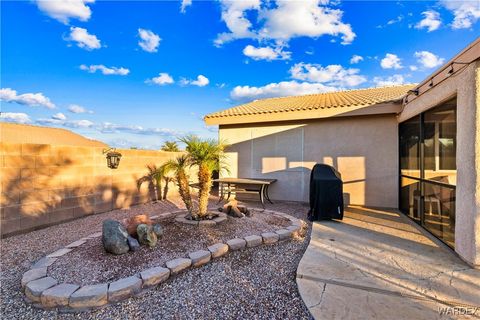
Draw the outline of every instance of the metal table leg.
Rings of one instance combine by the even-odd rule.
[[[264,193],[265,197],[269,203],[270,202],[272,204],[274,203],[270,200],[268,192],[269,187],[268,183],[266,186],[265,184]]]
[[[265,209],[264,199],[265,189],[265,185],[262,184],[259,192],[261,203],[263,208]]]

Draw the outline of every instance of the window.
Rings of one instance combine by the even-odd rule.
[[[455,205],[456,168],[456,98],[427,111],[399,125],[400,165],[400,210],[450,246],[454,247]]]

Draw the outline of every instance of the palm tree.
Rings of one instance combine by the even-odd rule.
[[[159,197],[159,190],[161,189],[161,185],[162,173],[160,169],[154,165],[147,165],[148,173],[137,181],[137,188],[140,189],[141,185],[146,182],[148,182],[151,187],[153,188],[155,197],[154,201],[162,200]]]
[[[161,148],[162,151],[171,152],[178,152],[180,151],[178,146],[176,142],[174,141],[165,141]]]
[[[212,172],[215,170],[219,170],[226,169],[223,160],[225,157],[224,150],[227,146],[225,143],[217,141],[213,139],[201,139],[193,135],[189,135],[179,140],[185,143],[188,156],[190,160],[190,164],[198,166],[198,173],[199,193],[198,200],[199,204],[198,213],[199,218],[205,217],[207,214],[208,201],[212,185]]]
[[[178,186],[180,195],[189,213],[193,215],[193,204],[190,192],[189,179],[187,174],[187,170],[190,165],[190,158],[186,155],[181,155],[174,159],[175,160],[170,160],[164,164],[165,174],[170,170],[174,172],[175,174],[177,186]]]

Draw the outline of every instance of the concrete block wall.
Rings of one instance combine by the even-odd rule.
[[[40,144],[16,144],[0,143],[0,188],[1,194],[0,205],[1,217],[0,232],[2,237],[23,232],[89,215],[147,202],[153,199],[152,188],[146,183],[137,189],[137,180],[148,172],[146,165],[153,164],[158,166],[179,155],[180,153],[141,150],[117,149],[122,155],[118,170],[108,168],[103,148],[93,147],[59,146]],[[178,193],[176,187],[170,184],[168,197],[175,197]]]

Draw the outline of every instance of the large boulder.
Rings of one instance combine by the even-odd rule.
[[[103,222],[102,231],[102,239],[103,245],[106,251],[110,253],[118,255],[126,253],[129,251],[129,247],[127,239],[128,238],[128,234],[124,226],[120,222],[110,219]]]
[[[143,215],[136,215],[127,219],[125,222],[125,224],[128,234],[133,237],[137,238],[137,228],[139,224],[153,225],[152,224],[152,222],[150,218],[146,215],[142,214]]]
[[[152,225],[140,224],[137,227],[137,233],[140,244],[144,244],[149,246],[151,247],[155,247],[157,243],[157,236],[154,231]]]

